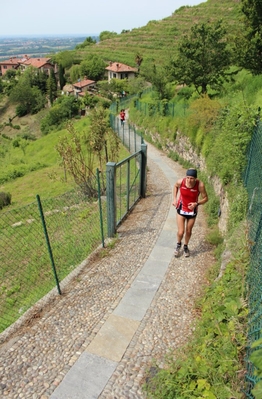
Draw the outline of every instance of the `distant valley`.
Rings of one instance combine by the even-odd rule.
[[[39,37],[0,37],[0,60],[8,59],[14,57],[21,57],[27,55],[30,57],[45,57],[43,56],[54,54],[61,51],[69,50],[73,50],[77,44],[82,43],[86,38],[90,36],[94,39],[98,41],[99,38],[98,35],[87,34],[86,36],[78,36],[74,35],[66,37],[67,36]]]

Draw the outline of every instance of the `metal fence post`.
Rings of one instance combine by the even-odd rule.
[[[112,162],[108,162],[106,165],[106,186],[107,208],[107,215],[108,233],[108,237],[114,237],[114,236],[116,232],[116,163]]]
[[[104,241],[104,237],[103,220],[103,215],[101,199],[101,195],[100,178],[100,172],[98,168],[97,168],[96,172],[97,176],[98,194],[99,211],[100,219],[100,225],[101,233],[102,245],[103,249],[105,246]]]
[[[141,197],[144,198],[145,198],[146,194],[147,176],[147,145],[144,143],[142,143],[141,146],[141,189],[140,187],[141,193]]]
[[[58,291],[58,292],[61,296],[61,291],[59,281],[57,274],[54,260],[50,242],[46,225],[43,211],[41,202],[40,197],[38,194],[36,197],[37,199],[39,210],[43,227],[46,241],[49,254],[53,271],[57,287]]]

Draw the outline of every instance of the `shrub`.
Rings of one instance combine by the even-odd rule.
[[[11,195],[10,193],[0,192],[0,209],[2,209],[2,208],[11,204]]]
[[[16,114],[18,117],[22,117],[26,115],[27,113],[27,107],[25,105],[21,105],[21,104],[17,106],[16,109]]]

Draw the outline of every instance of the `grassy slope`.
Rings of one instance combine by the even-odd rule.
[[[18,168],[24,165],[34,165],[39,162],[45,165],[45,167],[27,174],[25,176],[12,180],[0,185],[0,191],[10,192],[12,196],[12,206],[7,208],[9,211],[13,207],[21,206],[35,201],[37,194],[44,198],[54,197],[68,191],[74,187],[74,183],[71,177],[67,173],[67,178],[65,182],[64,170],[61,164],[61,160],[55,148],[60,138],[67,134],[66,129],[59,131],[55,131],[45,136],[39,138],[35,141],[29,141],[29,145],[25,148],[25,155],[20,148],[13,148],[12,142],[6,141],[9,146],[8,156],[0,159],[0,177],[8,170],[17,166]],[[85,117],[75,123],[76,130],[81,131],[88,128],[89,123],[88,118]],[[120,154],[120,159],[125,158],[128,154],[126,149],[122,147]],[[21,132],[16,130],[16,134]]]

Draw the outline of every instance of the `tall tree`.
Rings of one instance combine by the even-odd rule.
[[[59,65],[59,86],[61,90],[62,90],[66,83],[66,80],[64,75],[65,73],[65,69],[60,63]]]
[[[214,24],[195,24],[191,29],[189,35],[183,38],[178,48],[179,53],[177,58],[171,64],[173,67],[173,76],[180,84],[193,85],[199,94],[206,94],[208,86],[213,89],[217,89],[222,85],[223,81],[227,76],[227,71],[231,62],[231,53],[227,46],[226,35],[226,31],[223,27],[221,21]]]
[[[51,104],[52,105],[54,101],[57,96],[57,84],[55,74],[52,68],[50,71],[50,74],[47,80],[47,92],[49,100]]]
[[[238,36],[236,39],[236,52],[238,56],[238,64],[243,67],[250,71],[252,74],[257,75],[262,73],[262,4],[261,0],[242,0],[242,11],[244,15],[245,32],[242,37]]]

